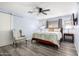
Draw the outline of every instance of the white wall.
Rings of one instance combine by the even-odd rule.
[[[78,12],[77,10],[78,14],[78,25],[76,26],[75,27],[75,38],[74,43],[79,57],[79,4],[78,2],[77,4]]]
[[[21,29],[23,30],[23,34],[25,34],[30,40],[32,36],[32,34],[33,32],[38,31],[39,31],[40,28],[39,27],[43,25],[46,25],[46,20],[51,20],[49,21],[54,20],[58,20],[59,18],[58,17],[54,18],[50,18],[45,20],[46,19],[42,20],[44,19],[40,20],[36,19],[34,16],[28,14],[28,15],[23,16],[25,17],[18,17],[14,16],[13,18],[13,22],[14,26],[13,25],[14,29],[18,30]],[[70,16],[66,16],[60,17],[64,20],[67,20],[71,18],[71,14]]]
[[[74,32],[75,36],[74,42],[77,52],[79,57],[79,25],[78,25],[76,26],[75,27],[75,34]]]
[[[0,12],[0,46],[4,46],[12,43],[12,39],[10,38],[12,38],[11,33],[11,28],[10,24],[11,26],[11,21],[10,17],[11,15],[3,13]]]
[[[32,33],[39,30],[38,26],[39,28],[39,23],[38,19],[37,19],[34,17],[30,15],[27,16],[26,14],[26,16],[21,18],[22,17],[18,17],[14,16],[13,18],[14,24],[14,29],[18,30],[21,29],[22,29],[23,33],[24,34],[25,34],[28,39],[31,39],[32,37]]]

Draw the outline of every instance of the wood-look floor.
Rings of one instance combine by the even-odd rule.
[[[6,46],[2,47],[0,47],[0,56],[77,56],[77,53],[73,43],[66,42],[62,42],[61,45],[62,46],[58,49],[55,48],[51,46],[48,46],[35,43],[32,44],[32,43],[28,41],[26,46],[26,43],[20,43],[17,48],[15,48],[11,45]]]

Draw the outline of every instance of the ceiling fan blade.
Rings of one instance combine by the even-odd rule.
[[[42,10],[45,11],[50,11],[50,9],[45,9],[47,10]]]
[[[47,13],[41,12],[45,15],[47,15]]]

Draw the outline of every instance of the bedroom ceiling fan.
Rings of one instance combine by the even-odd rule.
[[[39,7],[34,8],[38,10],[36,11],[28,11],[28,13],[32,13],[37,12],[40,14],[41,13],[45,15],[47,15],[47,13],[46,12],[51,10],[49,9],[44,9],[40,7]]]

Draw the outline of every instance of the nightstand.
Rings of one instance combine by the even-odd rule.
[[[74,42],[74,34],[70,33],[64,33],[64,41],[73,42]]]

